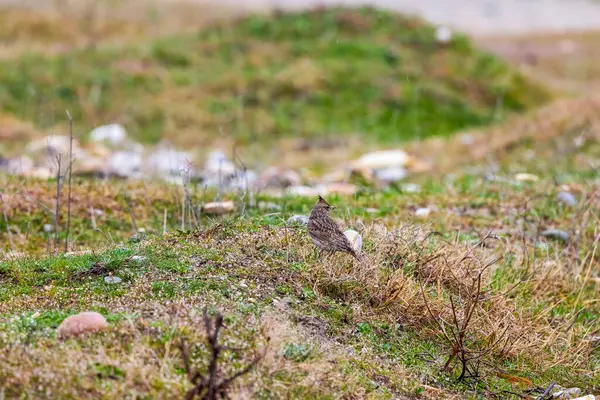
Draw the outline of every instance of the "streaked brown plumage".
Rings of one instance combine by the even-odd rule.
[[[350,254],[358,260],[362,259],[355,251],[347,238],[333,220],[328,216],[328,212],[334,208],[327,203],[320,195],[319,200],[311,211],[308,224],[308,231],[312,241],[320,249],[329,252],[345,252]]]

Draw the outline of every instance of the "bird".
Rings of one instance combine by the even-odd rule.
[[[355,251],[350,242],[334,221],[330,218],[328,213],[335,208],[328,204],[322,196],[318,195],[318,201],[313,207],[309,216],[308,225],[308,232],[312,241],[318,249],[332,253],[337,252],[343,252],[351,254],[354,258],[360,261],[362,257]]]

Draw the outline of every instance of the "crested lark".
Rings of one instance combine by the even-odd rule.
[[[308,224],[308,231],[312,241],[321,250],[331,252],[342,252],[349,253],[358,260],[362,259],[355,251],[347,238],[333,220],[328,216],[328,212],[334,208],[327,203],[320,195],[319,200],[311,211]]]

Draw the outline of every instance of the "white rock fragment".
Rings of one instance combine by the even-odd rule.
[[[515,179],[520,182],[537,182],[539,179],[537,175],[526,173],[519,173],[515,175]]]
[[[108,284],[117,284],[122,282],[122,279],[116,276],[105,276],[104,278],[104,282]]]
[[[294,224],[301,225],[307,225],[308,223],[309,218],[308,216],[300,215],[293,215],[292,217],[288,218],[287,223],[289,225],[296,225]]]
[[[390,167],[399,167],[406,166],[410,160],[410,156],[405,152],[401,150],[385,150],[383,151],[377,151],[365,154],[359,158],[354,163],[354,167],[360,169],[364,168],[371,169],[380,169]]]
[[[362,237],[357,231],[350,229],[343,232],[346,237],[347,237],[355,252],[360,253],[362,248]]]
[[[30,157],[26,156],[21,156],[15,158],[9,159],[7,163],[7,170],[8,174],[13,175],[28,175],[34,168],[34,161]]]
[[[59,326],[57,330],[57,337],[63,339],[89,333],[93,333],[105,330],[108,325],[106,319],[100,314],[96,312],[81,312],[81,313],[67,317]]]
[[[123,178],[137,178],[141,177],[142,156],[141,152],[133,151],[117,151],[112,154],[108,163],[108,169],[110,174]]]
[[[191,166],[191,162],[193,158],[191,154],[184,152],[175,150],[165,145],[159,145],[148,157],[144,165],[144,170],[153,175],[166,180],[170,178],[174,178],[173,181],[181,184],[184,171],[190,168],[190,175],[193,176],[195,174]]]
[[[118,124],[110,124],[97,127],[90,132],[90,139],[95,142],[105,142],[110,144],[114,146],[118,146],[124,142],[127,136],[126,130],[122,125]]]
[[[415,212],[415,216],[419,218],[424,218],[430,215],[430,214],[432,210],[430,208],[426,207],[420,207],[422,208],[418,208]]]
[[[236,169],[234,164],[230,161],[226,157],[225,153],[219,150],[215,150],[210,153],[204,165],[204,172],[213,177],[216,177],[220,175],[222,179],[224,179],[234,174]]]
[[[406,183],[401,186],[402,191],[406,193],[418,193],[422,190],[421,189],[420,185],[413,183]]]
[[[218,215],[225,214],[234,211],[235,206],[233,201],[223,201],[221,202],[214,202],[206,203],[203,207],[203,212],[207,214]]]
[[[435,38],[437,42],[441,44],[445,44],[449,43],[452,39],[453,34],[451,29],[446,26],[437,26],[435,33]]]
[[[379,169],[375,171],[375,177],[380,181],[386,183],[391,183],[400,181],[404,179],[408,176],[408,172],[405,168],[397,166],[398,167],[390,167]]]

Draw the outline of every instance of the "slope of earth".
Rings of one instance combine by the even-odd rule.
[[[249,17],[203,29],[196,33],[167,37],[142,44],[117,47],[91,47],[53,56],[30,53],[7,60],[0,74],[0,101],[3,113],[34,124],[39,130],[62,132],[66,126],[65,110],[70,110],[80,133],[98,124],[120,122],[141,142],[154,142],[167,137],[177,145],[199,146],[223,137],[254,143],[268,143],[276,138],[291,135],[308,137],[357,133],[369,140],[390,143],[433,136],[443,136],[468,127],[490,124],[506,113],[523,111],[546,102],[551,96],[542,86],[532,83],[499,59],[476,49],[467,38],[457,34],[446,46],[436,42],[434,28],[423,21],[387,12],[365,8],[360,10],[322,9],[299,13]]]

